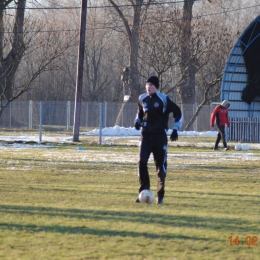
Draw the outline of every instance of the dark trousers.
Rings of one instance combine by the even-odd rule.
[[[219,143],[222,138],[223,145],[226,149],[227,145],[225,131],[225,126],[224,126],[217,124],[216,125],[218,132],[217,138],[215,144],[215,148],[218,148]]]
[[[164,197],[165,189],[165,182],[167,166],[167,154],[168,142],[166,134],[143,134],[141,138],[141,142],[139,152],[139,181],[140,185],[139,192],[145,189],[150,189],[150,179],[148,169],[148,161],[151,154],[153,152],[155,166],[157,171],[157,195],[160,200]]]

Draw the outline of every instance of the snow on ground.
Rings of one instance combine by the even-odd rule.
[[[128,128],[117,126],[113,127],[102,128],[102,137],[121,137],[119,138],[126,137],[139,137],[141,132],[132,127]],[[24,135],[20,136],[14,135],[16,136],[0,136],[0,141],[13,142],[34,142],[38,143],[40,139],[39,135],[30,136],[28,135]],[[42,142],[56,142],[61,143],[68,142],[72,142],[73,138],[74,137],[68,136],[70,137],[53,137],[42,135]],[[178,132],[180,136],[216,136],[218,132],[214,131],[203,132],[189,131]],[[80,133],[81,136],[85,135],[88,136],[99,136],[101,130],[97,129],[92,130],[94,131]],[[172,130],[168,130],[168,135],[170,135]]]
[[[40,139],[38,134],[38,136],[27,135],[21,136],[14,135],[16,136],[0,136],[0,141],[11,142],[33,142],[40,143]],[[54,137],[42,136],[42,142],[51,142],[49,143],[55,142],[62,143],[66,142],[70,142],[72,141],[72,137]]]
[[[192,165],[205,165],[210,164],[216,162],[228,162],[257,161],[260,159],[260,155],[256,154],[256,155],[248,151],[244,151],[236,152],[234,150],[229,152],[221,152],[210,150],[207,152],[199,152],[201,153],[193,152],[186,153],[184,152],[168,153],[168,164],[171,165],[173,161],[178,166],[182,165],[183,167]],[[138,152],[130,151],[126,153],[116,152],[106,153],[108,152],[99,152],[95,149],[88,149],[86,150],[78,150],[76,154],[75,151],[66,151],[66,154],[62,154],[58,159],[55,151],[46,151],[45,156],[51,160],[55,160],[59,159],[67,161],[73,161],[78,162],[82,161],[87,162],[97,162],[95,163],[100,164],[115,163],[113,164],[131,163],[136,164],[138,160]],[[150,156],[150,162],[153,163],[153,155]]]
[[[0,143],[2,153],[6,149],[12,149],[16,152],[25,153],[24,149],[33,148],[42,149],[43,155],[47,157],[51,161],[74,161],[75,163],[83,161],[88,162],[94,162],[98,164],[116,163],[132,163],[136,164],[138,160],[138,153],[130,150],[127,154],[122,154],[119,152],[113,152],[109,153],[100,151],[102,152],[97,153],[96,149],[84,149],[79,146],[72,146],[72,148],[61,154],[55,149],[47,149],[54,146],[50,143],[69,143],[73,141],[73,137],[60,137],[42,136],[42,142],[49,143],[48,145],[42,145],[39,141],[39,136],[22,135],[24,136],[0,136],[0,141],[9,142],[11,143],[9,144]],[[206,165],[215,162],[226,162],[255,161],[260,159],[260,154],[254,153],[249,149],[248,151],[237,151],[233,149],[227,152],[222,151],[213,151],[212,149],[213,143],[209,142],[206,143],[190,141],[188,137],[200,136],[204,137],[217,137],[217,131],[200,132],[192,131],[189,132],[185,131],[179,132],[179,136],[187,136],[187,141],[183,141],[169,142],[171,146],[184,146],[205,147],[209,147],[208,152],[184,152],[168,153],[168,164],[174,167],[184,167],[192,165]],[[138,145],[140,137],[140,131],[138,131],[133,128],[125,128],[117,126],[116,127],[106,128],[102,129],[102,144],[113,144],[114,140],[123,139],[122,143]],[[99,130],[95,129],[93,131],[80,133],[80,136],[99,137]],[[260,149],[260,144],[249,144],[249,148]],[[150,162],[153,163],[153,157],[151,154]],[[234,147],[234,143],[228,143]],[[27,144],[33,142],[36,144]],[[171,129],[168,134],[170,135]]]
[[[136,130],[134,127],[125,128],[125,127],[116,126],[114,127],[107,127],[102,129],[102,144],[112,144],[114,139],[121,138],[119,139],[130,138],[129,143],[134,145],[138,145],[141,131]],[[12,143],[18,148],[23,146],[20,144],[31,142],[41,144],[39,135],[27,135],[19,136],[15,136],[0,136],[0,142],[3,141]],[[207,131],[203,132],[191,131],[180,131],[178,136],[192,137],[196,136],[205,137],[217,137],[217,131]],[[57,137],[42,135],[41,141],[45,143],[69,143],[73,141],[73,136],[61,137]],[[176,146],[180,145],[182,146],[207,147],[212,147],[213,143],[190,142],[188,139],[186,143],[183,139],[182,142],[171,142],[170,145]],[[99,129],[95,129],[89,132],[84,132],[80,133],[80,136],[90,136],[99,137],[100,131]],[[260,144],[254,143],[248,144],[249,148],[256,149],[260,149]],[[234,147],[236,143],[227,142]],[[170,136],[172,130],[169,130],[167,134]]]
[[[113,126],[115,127],[111,127],[103,128],[102,131],[102,136],[121,136],[119,137],[126,136],[140,136],[141,131],[139,130],[137,130],[133,127],[128,128],[117,126]],[[180,137],[181,136],[217,136],[217,131],[195,132],[197,131],[183,131],[179,132]],[[90,135],[94,135],[99,136],[100,130],[98,129],[94,129],[93,131],[89,132],[84,132],[81,134]],[[170,135],[172,131],[173,130],[169,129],[167,135]]]

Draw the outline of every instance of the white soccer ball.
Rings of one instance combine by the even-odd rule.
[[[236,144],[235,146],[235,150],[239,150],[238,151],[242,150],[242,145],[240,144]]]
[[[249,150],[249,145],[247,144],[243,144],[242,146],[242,150],[246,151]]]
[[[139,194],[139,199],[141,203],[145,203],[150,204],[154,201],[154,195],[152,191],[147,189],[142,191]]]

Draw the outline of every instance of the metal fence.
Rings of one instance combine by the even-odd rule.
[[[72,130],[74,118],[74,102],[69,101],[47,102],[25,101],[15,101],[5,108],[0,118],[0,128],[29,129],[39,129],[41,125],[43,130],[53,131]],[[109,127],[114,127],[116,124],[123,127],[133,127],[137,111],[137,103],[113,103],[106,102],[102,103],[96,102],[81,102],[80,125],[81,130],[91,131],[92,129],[99,128],[102,124],[102,128]],[[243,118],[231,117],[228,139],[232,141],[249,142],[260,142],[260,118]],[[200,132],[213,130],[210,127],[210,116],[213,106],[203,106],[198,116],[189,131],[196,131]],[[197,109],[196,105],[184,105],[180,105],[183,115],[183,125],[180,131],[183,131],[185,127]],[[174,122],[172,115],[169,121],[169,128],[171,128]]]
[[[260,119],[258,118],[246,118],[230,117],[229,139],[229,140],[233,141],[244,142],[248,142],[253,143],[260,142]]]
[[[74,102],[69,101],[47,102],[25,101],[15,101],[5,108],[0,118],[0,128],[19,128],[38,129],[41,121],[43,128],[55,129],[56,128],[61,130],[64,129],[68,130],[73,128],[74,114]],[[80,123],[80,127],[83,128],[90,129],[99,128],[100,124],[100,114],[103,114],[102,119],[102,127],[114,127],[116,124],[123,127],[133,127],[137,111],[137,103],[113,103],[106,102],[102,103],[96,102],[81,102]],[[210,106],[204,106],[201,110],[192,127],[190,130],[195,131],[210,131],[209,120],[211,110]],[[190,105],[180,105],[183,112],[183,126],[181,130],[183,130],[185,125],[190,121],[190,119],[196,110],[196,106]],[[170,116],[169,124],[169,128],[171,128],[174,122],[174,118]],[[102,108],[103,113],[99,113]],[[123,104],[124,104],[123,110],[121,109]],[[119,115],[120,109],[121,111],[120,116]]]

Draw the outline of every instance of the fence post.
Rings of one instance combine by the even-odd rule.
[[[86,102],[86,122],[85,127],[88,127],[89,124],[88,123],[89,107],[88,109],[89,104],[90,103]]]
[[[10,109],[9,113],[10,111],[10,128],[12,128],[12,103],[9,104]]]
[[[32,108],[33,102],[31,99],[29,102],[29,128],[31,131],[32,127]]]
[[[197,108],[197,104],[195,101],[195,104],[193,106],[193,114],[196,112]],[[197,130],[197,116],[196,116],[195,120],[194,124],[195,122],[194,129],[196,132]]]
[[[102,130],[103,114],[103,104],[101,101],[100,105],[99,114],[99,144],[102,145]]]
[[[66,126],[67,130],[69,130],[70,124],[70,101],[67,101],[66,110],[66,116],[67,114],[66,122]]]
[[[39,141],[41,144],[42,140],[42,120],[43,108],[43,104],[44,103],[40,102],[40,113],[39,117],[40,121],[39,128]]]
[[[104,102],[104,106],[103,121],[103,127],[106,127],[107,125],[107,102]]]

